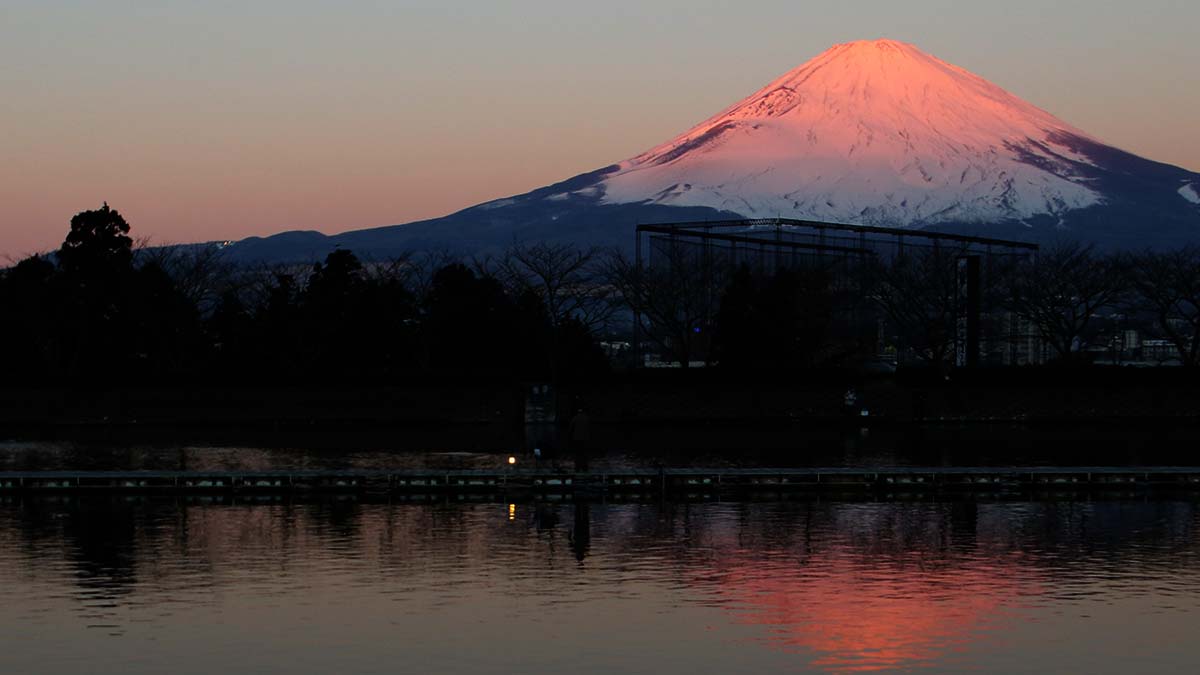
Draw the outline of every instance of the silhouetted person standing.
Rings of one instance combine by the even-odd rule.
[[[568,432],[568,438],[575,460],[575,472],[589,472],[590,434],[590,420],[584,408],[579,408],[570,422]]]

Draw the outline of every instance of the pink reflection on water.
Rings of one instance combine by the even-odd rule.
[[[764,628],[766,635],[756,638],[771,647],[810,656],[809,666],[834,672],[863,672],[915,668],[952,663],[956,654],[985,647],[1000,647],[997,628],[1013,620],[1011,612],[1024,604],[1023,599],[1041,594],[1041,586],[1017,555],[1007,554],[984,562],[977,560],[943,561],[932,567],[919,560],[873,561],[855,558],[842,550],[798,566],[737,559],[724,561],[716,593],[737,624]]]

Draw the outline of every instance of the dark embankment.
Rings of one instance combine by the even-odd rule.
[[[1134,452],[1141,461],[1186,463],[1200,437],[1200,383],[1190,371],[1085,367],[987,370],[946,374],[920,371],[870,375],[815,370],[768,376],[734,376],[715,370],[636,371],[557,387],[558,420],[563,426],[582,408],[589,415],[593,446],[634,450],[755,450],[841,452],[852,446],[909,448],[916,462],[1028,459],[1030,449],[1049,448],[1091,462],[1097,452]],[[233,442],[295,446],[429,448],[482,450],[525,449],[533,424],[527,424],[527,391],[537,383],[498,379],[419,380],[392,386],[169,386],[117,388],[59,387],[0,389],[0,438]],[[565,437],[539,432],[548,448],[567,446]]]

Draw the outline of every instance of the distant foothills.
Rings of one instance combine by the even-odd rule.
[[[331,235],[303,230],[233,242],[227,255],[239,261],[318,261],[339,247],[378,259],[417,250],[444,250],[459,254],[497,253],[516,242],[632,247],[634,226],[640,223],[779,217],[864,225],[947,231],[1037,242],[1076,240],[1107,250],[1173,249],[1200,241],[1200,174],[1142,158],[1109,145],[975,75],[901,42],[878,40],[837,45],[681,135],[628,160],[527,193],[474,206],[442,218]]]

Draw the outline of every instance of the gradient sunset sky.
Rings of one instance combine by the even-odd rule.
[[[1200,171],[1200,3],[1190,0],[949,1],[804,3],[793,0],[612,0],[598,4],[546,0],[454,2],[284,0],[5,0],[0,9],[0,199],[0,260],[58,246],[72,214],[107,201],[127,217],[136,234],[160,243],[239,238],[297,228],[336,232],[439,216],[486,200],[515,194],[630,157],[670,138],[838,42],[885,37],[902,40],[986,78],[1103,140],[1143,156]]]

